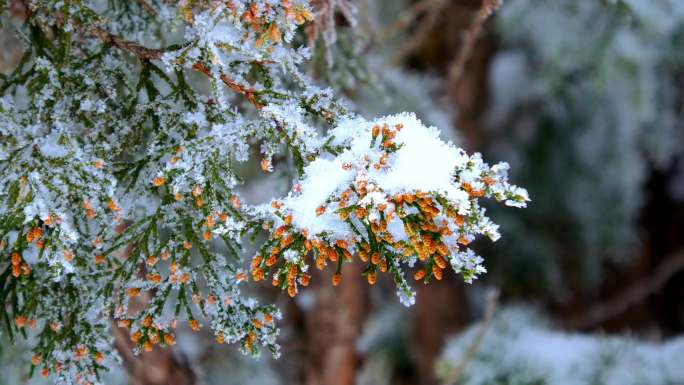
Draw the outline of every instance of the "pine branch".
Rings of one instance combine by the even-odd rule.
[[[129,52],[133,54],[142,60],[159,60],[165,51],[161,49],[154,49],[143,46],[135,42],[129,41],[117,36],[97,27],[92,27],[88,30],[92,35],[96,36],[106,44],[110,44],[116,47]],[[250,103],[254,105],[256,109],[260,109],[264,106],[256,100],[256,90],[239,84],[230,79],[226,74],[221,74],[220,79],[225,85],[233,91],[244,96]],[[195,70],[211,78],[211,72],[206,66],[199,62],[197,62],[191,67]]]

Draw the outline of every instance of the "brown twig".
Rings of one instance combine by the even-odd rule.
[[[261,109],[263,105],[259,103],[256,97],[256,90],[253,88],[249,88],[239,84],[233,81],[225,74],[221,74],[220,78],[225,85],[235,92],[244,95],[247,100],[254,105],[257,110]],[[193,65],[192,68],[210,77],[210,70],[200,63],[198,62]]]
[[[137,43],[126,40],[97,27],[91,27],[89,30],[90,34],[96,36],[106,44],[110,44],[120,49],[127,51],[144,60],[157,60],[161,58],[163,51],[159,49],[154,49],[145,47]],[[237,93],[244,95],[248,101],[254,105],[256,109],[260,109],[264,106],[259,103],[256,97],[256,91],[254,88],[246,87],[235,82],[226,75],[221,73],[220,78],[223,83],[232,90]],[[191,67],[195,70],[207,76],[211,77],[211,72],[206,66],[199,62],[197,62]]]
[[[458,81],[462,75],[465,67],[471,55],[474,46],[481,33],[486,20],[501,6],[503,0],[483,0],[480,8],[477,14],[474,18],[465,34],[458,54],[450,66],[448,74],[449,82],[452,84]]]
[[[162,50],[149,48],[143,46],[137,43],[126,40],[97,27],[92,27],[88,30],[91,35],[98,37],[103,43],[112,45],[116,47],[127,51],[144,60],[156,60],[161,58],[162,54]]]
[[[499,289],[492,289],[488,291],[486,298],[486,306],[483,319],[472,342],[470,344],[459,361],[447,375],[444,381],[444,385],[457,384],[463,372],[469,363],[476,354],[480,347],[486,333],[491,326],[498,301],[499,295]]]
[[[151,15],[153,16],[157,16],[158,13],[155,8],[150,5],[146,0],[138,0],[139,3],[143,9]]]
[[[642,302],[642,301],[662,288],[672,276],[684,269],[684,250],[680,250],[669,257],[655,269],[654,273],[648,277],[642,280],[637,282],[610,300],[595,305],[576,317],[571,318],[564,323],[567,328],[574,329],[585,329],[593,327],[622,313],[631,307]]]

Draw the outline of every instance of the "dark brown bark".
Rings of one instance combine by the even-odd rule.
[[[323,273],[318,275],[317,279],[319,283],[315,289],[315,303],[305,315],[306,338],[308,347],[307,367],[305,373],[305,385],[354,385],[360,361],[356,349],[356,341],[360,334],[364,317],[365,301],[365,283],[360,275],[362,266],[358,263],[346,264],[343,270],[343,280],[338,287],[333,287],[329,282],[320,282],[330,279],[330,274]]]
[[[455,118],[455,125],[465,141],[461,145],[472,151],[481,151],[483,142],[482,137],[483,133],[481,121],[488,105],[488,75],[490,62],[496,50],[496,41],[490,36],[482,36],[473,46],[469,59],[464,65],[463,73],[457,78],[449,81],[449,96],[457,110]]]
[[[463,329],[468,320],[467,305],[465,295],[464,286],[459,277],[449,274],[441,281],[435,281],[427,285],[417,285],[416,316],[414,327],[412,345],[411,349],[420,385],[426,385],[437,384],[434,369],[435,361],[441,353],[447,337]]]

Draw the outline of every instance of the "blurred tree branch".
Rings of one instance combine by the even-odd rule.
[[[594,327],[607,320],[619,315],[631,307],[641,302],[662,288],[668,281],[673,276],[684,269],[684,248],[666,258],[664,262],[659,265],[651,275],[637,282],[610,300],[594,305],[587,310],[576,316],[572,317],[564,323],[565,327],[572,329],[586,329]]]
[[[438,11],[446,5],[446,1],[442,0],[422,0],[415,3],[408,8],[394,23],[377,34],[376,39],[377,41],[381,42],[393,36],[409,27],[414,21],[424,13]]]
[[[502,0],[483,0],[480,9],[472,21],[468,29],[464,35],[463,41],[459,50],[458,54],[450,65],[448,71],[448,81],[452,84],[458,81],[462,75],[466,64],[472,53],[474,46],[482,31],[483,26],[487,20],[502,4]]]
[[[499,289],[490,289],[486,295],[486,305],[483,318],[475,335],[472,342],[467,348],[460,360],[452,369],[444,381],[444,385],[458,384],[461,376],[468,364],[476,354],[481,345],[485,335],[491,326],[496,308],[498,303],[499,293]]]
[[[444,9],[449,2],[446,0],[423,0],[412,7],[392,26],[381,35],[381,39],[392,35],[407,27],[424,12],[425,16],[425,20],[419,24],[416,29],[402,46],[392,60],[395,63],[401,63],[411,54],[422,45],[441,17]]]

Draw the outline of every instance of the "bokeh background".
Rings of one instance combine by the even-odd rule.
[[[284,311],[280,341],[283,346],[281,359],[243,357],[233,347],[214,344],[210,335],[183,333],[175,350],[159,350],[139,356],[123,355],[123,364],[108,375],[107,384],[162,385],[303,384],[310,385],[554,384],[684,384],[684,305],[684,0],[507,0],[502,4],[494,0],[313,0],[318,19],[306,32],[314,53],[307,69],[320,83],[330,85],[354,109],[369,117],[412,110],[424,121],[440,128],[445,138],[472,152],[481,152],[489,162],[508,161],[512,166],[511,181],[527,188],[533,201],[525,211],[491,205],[490,215],[501,226],[503,238],[494,244],[482,239],[474,246],[485,257],[488,274],[469,286],[453,274],[427,286],[418,285],[417,305],[405,309],[396,299],[391,282],[381,279],[371,290],[362,277],[350,277],[357,267],[346,266],[348,277],[338,288],[328,285],[329,277],[314,277],[311,288],[293,300],[263,284],[253,294],[279,304]],[[243,192],[249,202],[263,202],[289,190],[291,175],[277,172],[265,178],[254,163],[243,170],[249,181]],[[22,347],[0,346],[1,384],[46,383],[43,379],[29,379]],[[0,31],[0,71],[7,72],[15,65],[21,51],[8,31]]]

